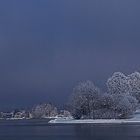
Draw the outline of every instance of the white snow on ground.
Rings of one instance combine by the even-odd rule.
[[[100,124],[115,124],[130,123],[140,123],[140,110],[137,110],[133,118],[129,119],[95,119],[97,120],[90,119],[76,120],[71,117],[59,118],[53,119],[55,120],[50,120],[49,123],[53,123],[64,124],[83,124],[87,123]]]

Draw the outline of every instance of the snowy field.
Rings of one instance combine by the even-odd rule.
[[[129,119],[95,119],[97,120],[89,119],[77,120],[70,118],[57,118],[53,120],[50,120],[49,123],[65,124],[83,124],[87,123],[100,124],[115,124],[130,123],[140,123],[140,110],[138,110],[135,114],[133,118]]]

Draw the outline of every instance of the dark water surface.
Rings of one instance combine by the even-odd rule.
[[[64,124],[49,124],[48,125],[47,120],[21,120],[9,121],[5,121],[1,120],[0,123],[0,140],[140,140],[140,124],[127,124],[129,125],[123,124],[112,124],[107,125],[84,124],[62,125]]]

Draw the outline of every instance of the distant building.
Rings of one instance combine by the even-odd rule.
[[[20,110],[22,111],[18,111],[14,113],[14,118],[20,118],[25,119],[30,118],[30,112],[24,111],[26,110]]]
[[[1,112],[1,118],[4,119],[13,118],[14,114],[13,112],[8,112],[4,113],[6,112]]]

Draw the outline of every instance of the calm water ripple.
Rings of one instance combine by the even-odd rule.
[[[134,124],[135,125],[117,124],[109,124],[105,125],[97,124],[77,124],[68,125],[59,124],[61,125],[50,124],[46,123],[49,121],[45,120],[24,120],[6,121],[2,121],[1,119],[0,124],[0,140],[140,140],[140,125]]]

